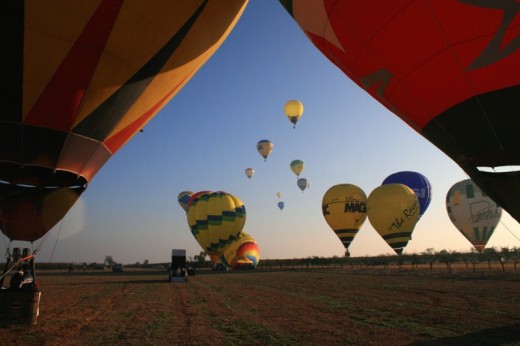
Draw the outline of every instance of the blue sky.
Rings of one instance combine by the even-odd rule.
[[[344,247],[321,215],[321,199],[329,187],[341,183],[357,184],[368,195],[390,174],[405,170],[418,171],[430,180],[433,192],[432,203],[418,224],[404,253],[422,252],[428,248],[469,251],[471,245],[452,224],[446,212],[445,198],[450,186],[468,177],[452,160],[353,83],[317,50],[276,0],[250,1],[234,30],[215,54],[161,112],[105,165],[92,181],[80,200],[58,225],[36,245],[40,247],[39,261],[102,262],[107,254],[124,263],[168,261],[173,248],[186,248],[189,257],[202,251],[189,230],[184,210],[176,202],[180,191],[223,190],[238,196],[247,208],[247,219],[244,229],[258,241],[262,259],[344,255]],[[366,220],[350,248],[351,256],[390,254],[394,253]],[[518,223],[504,212],[501,222],[487,246],[520,246]],[[283,106],[289,99],[299,99],[304,105],[304,112],[295,130],[284,114]],[[296,185],[296,177],[288,166],[293,159],[304,160],[305,168],[301,175],[311,181],[311,188],[302,192]],[[273,152],[265,162],[256,150],[256,142],[269,138],[274,144]],[[249,181],[243,172],[248,166],[255,169],[255,175]],[[283,192],[284,210],[278,210],[278,191]]]

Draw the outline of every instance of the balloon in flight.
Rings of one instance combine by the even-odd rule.
[[[396,253],[400,255],[411,238],[415,226],[419,218],[419,202],[413,190],[407,186],[402,184],[386,184],[378,187],[373,190],[368,197],[367,202],[367,212],[368,218],[373,227],[389,245],[393,248]]]
[[[398,183],[403,184],[411,188],[415,193],[418,199],[420,208],[420,216],[422,216],[427,209],[431,201],[432,194],[431,193],[431,185],[428,179],[423,175],[417,172],[409,171],[401,171],[390,175],[383,181],[382,185],[393,183]]]
[[[103,1],[66,2],[60,1],[20,1],[15,2],[2,15],[4,43],[2,49],[4,68],[2,75],[2,96],[5,101],[0,116],[0,161],[0,222],[2,231],[10,240],[34,241],[46,234],[71,208],[106,161],[147,124],[154,116],[189,80],[221,45],[237,22],[247,4],[247,0],[232,0],[223,2],[158,0],[153,2]]]
[[[300,160],[293,160],[290,164],[290,168],[294,174],[296,174],[298,178],[300,174],[304,169],[304,162]]]
[[[302,191],[302,192],[310,186],[310,181],[309,181],[305,178],[299,178],[297,181],[297,185]]]
[[[327,190],[322,199],[322,213],[327,223],[338,237],[344,246],[348,255],[348,249],[367,217],[367,197],[363,190],[354,184],[339,184],[333,186]]]
[[[188,203],[193,194],[193,192],[191,191],[183,191],[179,193],[178,198],[178,202],[181,207],[187,212],[188,212]]]
[[[264,159],[264,161],[265,161],[272,151],[273,147],[273,143],[269,140],[263,139],[265,140],[260,140],[257,144],[257,150],[259,153]]]
[[[278,198],[282,198],[280,197],[284,194],[281,192],[277,192],[276,194]]]
[[[338,0],[334,1],[279,0],[317,48],[357,84],[455,161],[483,191],[520,222],[520,171],[507,170],[507,166],[520,165],[520,122],[518,102],[520,98],[520,51],[518,41],[518,3],[514,1],[473,1],[469,0],[421,1]]]
[[[455,226],[474,247],[477,251],[482,252],[485,248],[489,239],[493,234],[501,218],[502,209],[471,180],[467,179],[456,183],[449,190],[446,197],[446,207],[450,219]]]
[[[284,111],[286,115],[289,120],[293,125],[293,128],[295,128],[296,124],[302,115],[304,109],[303,105],[300,101],[296,100],[291,100],[286,103],[284,107]]]
[[[234,241],[243,229],[246,219],[246,213],[245,206],[239,198],[235,196],[221,191],[217,192],[207,191],[195,194],[189,204],[187,219],[192,233],[197,241],[209,256],[220,256],[225,248]]]
[[[256,171],[252,168],[246,168],[245,171],[246,176],[250,179],[254,174],[255,172]]]
[[[285,205],[283,201],[279,201],[281,202],[277,202],[279,203],[277,204],[279,209],[282,210],[284,209],[284,205]]]

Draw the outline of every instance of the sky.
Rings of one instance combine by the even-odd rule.
[[[202,249],[191,234],[184,211],[176,201],[180,191],[222,190],[239,197],[246,205],[247,219],[243,230],[255,238],[260,249],[260,260],[266,259],[344,256],[345,249],[322,215],[321,204],[324,193],[335,184],[352,183],[363,189],[367,196],[390,174],[400,171],[416,171],[426,176],[432,185],[432,200],[428,209],[417,224],[404,253],[421,253],[427,249],[469,251],[471,246],[450,221],[445,206],[445,196],[452,185],[469,177],[450,158],[356,85],[317,50],[277,0],[249,1],[241,18],[225,42],[189,82],[156,116],[147,126],[109,160],[92,180],[80,199],[64,218],[43,238],[35,242],[38,262],[103,262],[106,255],[123,264],[169,262],[172,249],[186,249],[188,256],[198,255]],[[395,253],[374,229],[367,219],[349,248],[351,256],[371,256]],[[488,243],[488,247],[520,246],[520,226],[504,211],[501,222]],[[293,98],[303,102],[304,112],[295,129],[283,113],[284,104]],[[288,166],[293,159],[304,160],[305,168],[300,176],[311,181],[311,187],[303,192],[296,185],[297,177]],[[265,162],[256,149],[256,142],[269,138],[274,144],[273,151]],[[249,167],[256,169],[254,176],[249,180],[243,171]],[[282,212],[276,205],[281,199],[286,204]],[[4,249],[10,245],[4,236],[0,242]],[[280,200],[276,195],[277,191],[284,193]]]

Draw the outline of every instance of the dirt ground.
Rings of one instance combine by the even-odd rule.
[[[211,273],[200,271],[185,284],[167,283],[167,273],[160,271],[127,271],[120,273],[94,271],[80,272],[40,272],[37,278],[42,294],[37,326],[16,325],[0,329],[0,345],[520,345],[520,271],[481,270],[476,272],[460,270],[455,272],[420,270],[357,270],[330,268]]]

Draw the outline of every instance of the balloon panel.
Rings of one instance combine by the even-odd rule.
[[[356,83],[449,156],[495,201],[520,222],[520,172],[483,172],[478,167],[504,167],[520,163],[520,138],[517,134],[520,123],[518,100],[520,96],[520,51],[516,40],[520,19],[514,2],[460,1],[455,0],[437,1],[382,1],[327,0],[316,2],[304,0],[280,1],[316,47]]]
[[[469,179],[458,182],[453,185],[448,192],[446,198],[446,207],[450,219],[455,226],[478,251],[482,252],[493,233],[501,218],[502,210],[489,196],[485,195],[477,185]]]
[[[402,184],[386,184],[378,187],[371,192],[367,200],[367,212],[368,218],[373,227],[396,252],[400,254],[411,238],[413,230],[419,218],[419,203],[415,194],[410,188]]]
[[[181,207],[187,212],[188,210],[188,204],[193,194],[191,191],[183,191],[179,193],[178,198],[178,202]]]
[[[244,10],[248,0],[233,0],[224,2],[155,1],[153,6],[145,2],[102,1],[65,2],[52,0],[44,2],[20,0],[3,13],[4,29],[2,51],[4,66],[2,77],[2,95],[6,102],[0,115],[0,147],[10,149],[0,151],[0,180],[10,186],[0,187],[0,198],[4,207],[0,211],[1,230],[12,239],[34,241],[43,235],[63,217],[94,176],[110,157],[147,124],[160,109],[177,93],[216,50],[227,36]],[[49,216],[45,201],[47,192],[28,192],[23,186],[33,186],[36,190],[62,188],[68,188],[74,199],[64,198]]]
[[[241,232],[235,240],[228,246],[224,249],[223,253],[220,257],[220,262],[224,264],[226,267],[235,268],[238,262],[245,263],[251,263],[255,268],[258,263],[259,259],[259,252],[258,247],[254,238],[245,232]]]
[[[395,183],[403,184],[411,188],[415,193],[418,199],[420,208],[420,215],[422,216],[427,209],[431,201],[431,187],[430,183],[427,178],[423,175],[419,173],[410,171],[402,171],[390,175],[383,181],[382,185],[386,184]]]
[[[366,219],[367,215],[367,211],[366,207],[367,201],[367,197],[363,190],[357,186],[352,184],[339,184],[333,186],[327,190],[322,199],[322,213],[327,223],[332,229],[341,241],[346,249],[348,248]]]

